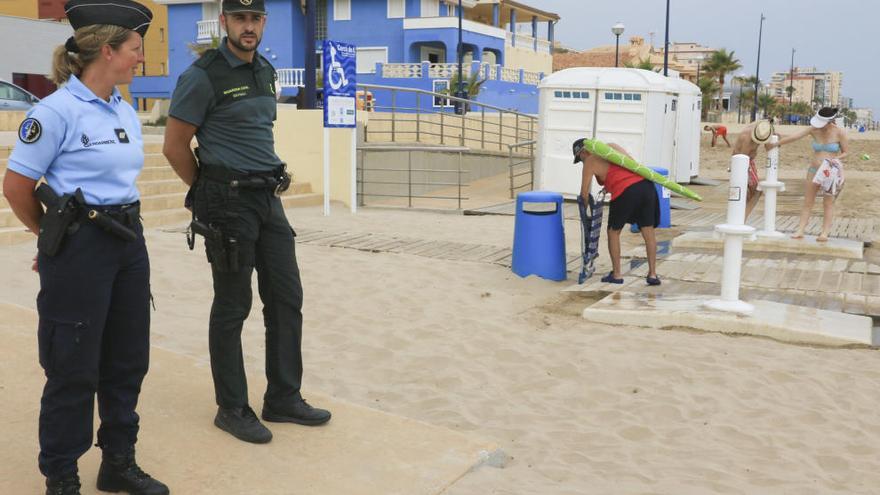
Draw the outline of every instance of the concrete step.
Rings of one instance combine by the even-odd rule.
[[[180,180],[169,164],[163,164],[165,165],[151,166],[145,166],[138,178],[138,183],[141,183],[145,181],[166,180],[174,179],[180,181]]]
[[[152,180],[148,181],[140,180],[136,183],[142,197],[148,197],[158,195],[173,193],[186,193],[188,188],[182,181],[176,178],[172,178],[164,180]]]

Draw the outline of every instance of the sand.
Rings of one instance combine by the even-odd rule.
[[[445,491],[444,495],[503,494],[874,494],[880,484],[880,417],[877,406],[880,366],[877,349],[830,349],[788,345],[765,339],[679,331],[662,331],[589,324],[578,316],[588,302],[559,293],[569,284],[515,276],[504,266],[300,244],[296,249],[305,288],[305,397],[310,391],[493,440],[512,458],[504,469],[481,467]],[[153,265],[152,289],[157,305],[152,328],[154,346],[202,359],[207,358],[207,318],[211,297],[210,274],[202,251],[188,252],[180,232],[150,231],[147,238]],[[339,206],[328,219],[316,207],[288,211],[295,228],[407,234],[411,237],[511,246],[513,218],[496,216],[474,217],[426,212],[368,209],[353,217]],[[29,270],[33,243],[1,248],[7,282],[0,290],[0,300],[33,307],[39,281]],[[243,335],[247,366],[254,377],[262,372],[263,336],[258,299]],[[720,172],[727,149],[704,150],[704,169]],[[566,223],[569,252],[576,247],[577,225]],[[795,146],[783,151],[785,159],[796,162]],[[637,245],[637,237],[624,233],[625,247]],[[875,143],[862,143],[873,155],[880,156]]]

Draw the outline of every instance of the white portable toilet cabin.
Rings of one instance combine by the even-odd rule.
[[[575,196],[580,192],[581,164],[572,164],[571,143],[578,138],[593,138],[618,144],[624,148],[638,161],[647,166],[658,166],[678,171],[673,164],[676,158],[677,96],[680,86],[667,78],[651,71],[627,68],[566,68],[545,77],[539,85],[538,155],[535,178],[536,188],[560,192],[567,196]]]
[[[670,77],[666,79],[670,85],[670,90],[676,97],[672,104],[677,115],[673,146],[675,155],[673,163],[669,163],[670,177],[677,182],[684,184],[690,183],[691,178],[698,175],[699,171],[700,142],[701,130],[701,112],[702,94],[698,86],[686,80],[676,77]]]

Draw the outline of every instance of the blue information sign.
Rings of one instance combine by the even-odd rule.
[[[356,127],[356,46],[349,44],[327,40],[323,41],[323,99],[324,127],[334,127],[351,128]]]

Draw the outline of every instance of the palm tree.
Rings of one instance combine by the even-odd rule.
[[[776,102],[775,98],[769,94],[764,93],[758,95],[758,106],[763,112],[765,118],[773,116],[772,110]]]
[[[739,60],[735,58],[734,51],[728,52],[723,48],[712,53],[706,64],[706,71],[716,76],[718,81],[718,109],[720,110],[721,106],[722,96],[721,92],[723,91],[726,75],[739,69],[742,67]]]
[[[793,104],[791,108],[791,114],[800,117],[804,117],[808,118],[813,113],[812,109],[808,103],[802,101],[798,101]]]
[[[718,91],[717,83],[713,78],[705,77],[701,77],[698,84],[702,94],[702,107],[701,118],[705,120],[707,116],[712,95]]]

